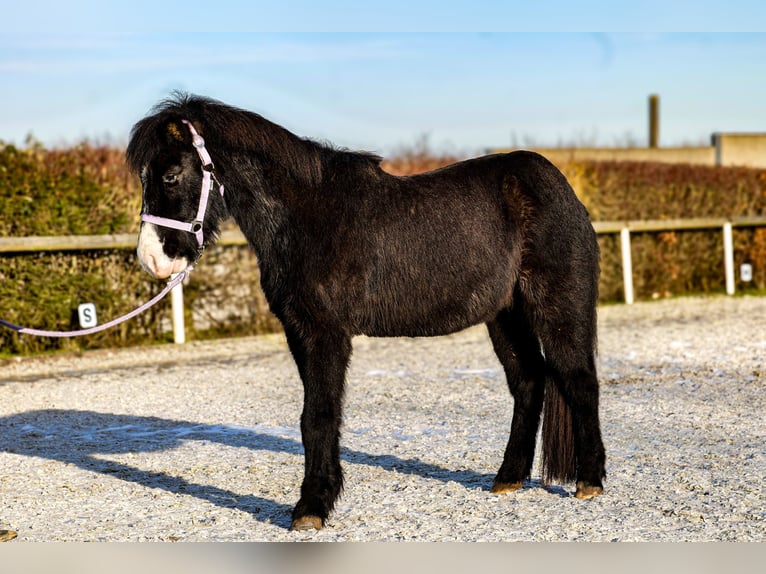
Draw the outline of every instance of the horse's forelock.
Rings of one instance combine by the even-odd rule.
[[[150,116],[143,119],[138,122],[133,126],[126,151],[126,158],[128,165],[132,172],[139,173],[144,167],[148,163],[148,159],[159,150],[159,142],[154,138],[149,136],[153,130],[154,118]]]
[[[179,117],[163,114],[149,116],[136,123],[132,130],[126,152],[126,157],[129,168],[136,173],[140,172],[155,156],[170,145],[191,145],[191,136],[188,130]]]

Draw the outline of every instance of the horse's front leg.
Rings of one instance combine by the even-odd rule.
[[[340,429],[346,369],[351,355],[351,338],[340,332],[318,329],[311,333],[299,333],[286,329],[288,342],[304,386],[304,404],[301,419],[301,431],[305,454],[305,469],[300,498],[293,512],[291,530],[320,529],[325,523],[341,491],[343,480],[339,454]]]

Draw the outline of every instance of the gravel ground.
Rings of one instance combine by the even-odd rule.
[[[18,360],[0,363],[0,529],[18,532],[17,541],[406,541],[764,541],[766,510],[763,412],[766,375],[766,298],[681,298],[600,309],[600,365],[602,427],[608,456],[605,494],[590,501],[575,500],[572,485],[544,487],[535,478],[515,494],[496,496],[488,493],[507,439],[512,402],[483,327],[439,339],[357,339],[349,375],[341,454],[347,487],[326,528],[317,532],[288,532],[290,509],[298,499],[303,460],[298,423],[303,392],[283,338],[274,336]]]

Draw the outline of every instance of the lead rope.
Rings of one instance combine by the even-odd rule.
[[[93,334],[110,328],[128,320],[150,308],[166,296],[168,292],[183,281],[193,269],[192,265],[179,273],[167,283],[163,290],[150,300],[132,311],[115,319],[97,326],[85,329],[66,331],[52,331],[29,328],[17,325],[0,319],[0,325],[20,333],[37,336],[61,338],[81,336]]]

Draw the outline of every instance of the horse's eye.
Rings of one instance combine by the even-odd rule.
[[[177,174],[173,173],[168,173],[163,176],[162,180],[164,184],[169,185],[174,185],[178,183],[178,178]]]

